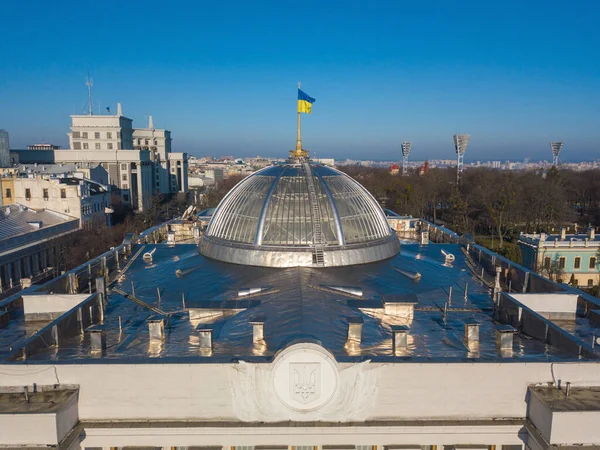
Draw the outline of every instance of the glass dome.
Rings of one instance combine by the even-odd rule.
[[[399,241],[388,225],[384,212],[365,188],[345,174],[335,169],[310,162],[301,162],[270,166],[245,178],[228,193],[218,206],[200,243],[200,252],[208,257],[229,262],[251,265],[279,267],[310,266],[336,266],[366,263],[391,257],[399,251]]]

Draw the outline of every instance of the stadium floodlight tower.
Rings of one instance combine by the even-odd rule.
[[[464,154],[466,151],[468,143],[470,138],[470,134],[457,134],[453,136],[455,150],[457,154],[457,184],[460,180],[460,178],[463,171],[464,161]]]
[[[405,176],[407,175],[407,171],[408,157],[410,153],[412,143],[407,141],[404,141],[401,146],[402,148],[402,175]]]
[[[558,161],[559,155],[563,147],[563,142],[552,142],[550,143],[551,147],[553,156],[553,166],[556,167],[558,166]]]

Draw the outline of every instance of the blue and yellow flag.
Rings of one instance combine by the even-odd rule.
[[[311,112],[312,105],[316,100],[308,95],[304,92],[298,88],[298,113],[303,113],[310,114]]]

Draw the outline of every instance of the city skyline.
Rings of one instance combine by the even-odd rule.
[[[146,126],[148,114],[154,116],[156,127],[172,130],[174,149],[198,156],[205,154],[247,156],[259,154],[286,155],[295,143],[296,82],[301,81],[304,90],[317,99],[312,115],[303,121],[303,143],[317,157],[390,160],[400,159],[402,140],[414,142],[412,157],[419,159],[453,159],[452,134],[465,132],[473,136],[464,160],[551,159],[550,141],[565,141],[562,161],[596,160],[600,141],[597,81],[600,77],[600,63],[592,58],[600,33],[592,21],[600,7],[591,1],[571,6],[556,2],[506,3],[499,9],[465,1],[459,8],[439,1],[427,8],[416,5],[344,3],[344,15],[338,15],[336,4],[307,3],[300,15],[296,9],[272,2],[259,9],[242,3],[190,7],[187,14],[131,4],[120,5],[119,15],[107,7],[36,4],[40,13],[30,18],[29,7],[12,4],[6,6],[7,25],[2,32],[7,63],[0,68],[0,92],[5,106],[0,125],[10,133],[12,149],[43,141],[67,148],[68,115],[83,113],[87,100],[85,77],[88,69],[94,81],[94,112],[115,111],[117,101],[137,126]],[[89,39],[75,39],[91,30],[101,30]],[[27,19],[27,33],[18,32]],[[52,33],[47,33],[46,23],[53,23]],[[139,32],[147,27],[161,33]],[[309,25],[297,26],[298,20],[306,20]]]

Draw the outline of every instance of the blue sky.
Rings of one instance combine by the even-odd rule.
[[[472,133],[466,160],[550,158],[550,140],[564,140],[564,160],[600,158],[600,4],[597,0],[565,1],[356,1],[226,1],[162,2],[157,1],[59,1],[3,2],[0,32],[0,127],[9,131],[13,149],[44,140],[66,147],[70,114],[81,114],[87,101],[85,78],[88,69],[94,81],[94,110],[122,103],[125,115],[134,119],[134,126],[143,126],[151,113],[156,126],[172,130],[174,151],[187,151],[192,154],[285,156],[295,143],[297,81],[302,81],[303,90],[316,99],[312,116],[303,115],[303,140],[306,148],[322,157],[372,159],[399,159],[401,141],[413,141],[412,159],[453,158],[452,133]]]

